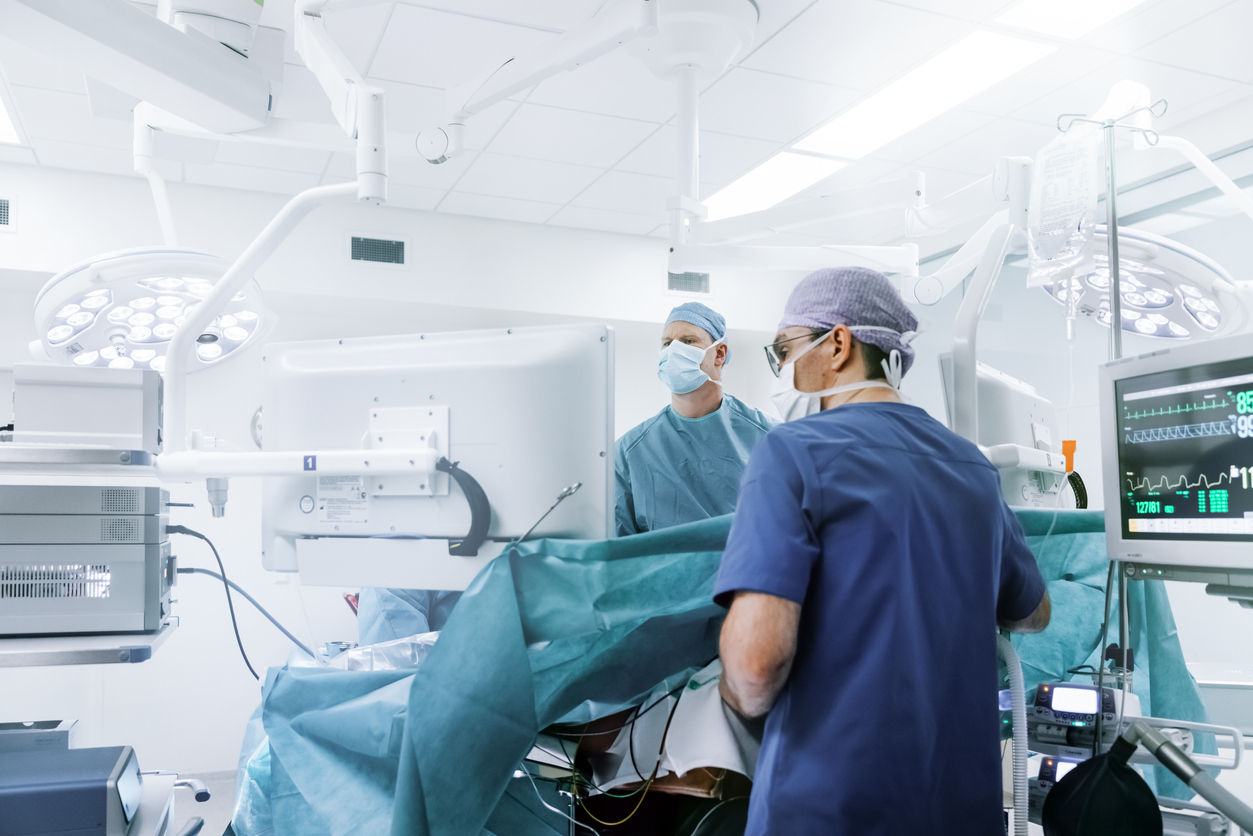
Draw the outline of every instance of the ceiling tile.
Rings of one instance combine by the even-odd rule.
[[[1095,113],[1104,102],[1114,84],[1121,80],[1128,79],[1148,86],[1153,99],[1167,98],[1172,108],[1189,107],[1238,86],[1234,82],[1137,58],[1122,58],[1010,114],[1016,119],[1026,119],[1046,125],[1055,125],[1056,118],[1063,113]]]
[[[368,75],[368,66],[379,44],[392,13],[393,5],[388,3],[329,9],[324,16],[326,31],[361,75]]]
[[[1065,48],[968,100],[962,107],[967,110],[1002,116],[1021,110],[1024,106],[1079,80],[1118,59],[1117,55],[1087,46],[1074,46]],[[1042,122],[1052,124],[1054,117],[1040,117]]]
[[[86,92],[84,76],[81,71],[67,67],[64,63],[9,39],[0,37],[0,70],[8,84],[26,86],[82,94]]]
[[[561,226],[591,229],[637,235],[646,235],[657,226],[656,216],[642,215],[586,207],[566,206],[549,220],[549,224]]]
[[[446,213],[477,216],[535,223],[542,223],[550,217],[560,208],[559,204],[547,203],[501,197],[453,192],[447,195],[439,205],[438,211]]]
[[[914,161],[922,166],[983,176],[991,173],[998,159],[1004,156],[1035,156],[1036,152],[1058,134],[1055,127],[1009,118],[1002,118],[980,130]]]
[[[1087,39],[1093,46],[1126,55],[1134,52],[1184,27],[1191,22],[1229,4],[1233,0],[1160,0],[1159,2],[1145,4],[1144,8],[1128,16],[1115,26],[1103,27]]]
[[[958,3],[951,0],[894,0],[898,5],[975,22],[984,21],[1017,4],[1018,0],[962,0]]]
[[[746,67],[868,91],[877,87],[938,51],[971,27],[966,22],[876,0],[820,0],[742,63]]]
[[[437,166],[417,156],[391,157],[388,162],[389,181],[415,186],[445,190],[451,188],[465,173],[478,156],[478,152],[469,151]],[[356,165],[353,155],[342,155],[348,159],[344,160],[337,154],[331,165],[337,173],[347,171],[349,176],[355,177]]]
[[[675,194],[677,185],[674,179],[617,171],[609,171],[575,198],[573,203],[579,206],[652,216],[654,224],[665,220],[667,199]]]
[[[780,31],[819,0],[771,0],[765,3],[757,2],[760,14],[759,22],[754,34],[754,47],[759,48]]]
[[[1163,118],[1154,120],[1156,130],[1173,133],[1188,123],[1210,114],[1221,115],[1217,120],[1202,128],[1204,148],[1224,148],[1253,136],[1253,124],[1250,120],[1250,107],[1253,103],[1253,85],[1241,84],[1212,97],[1188,105],[1171,107]]]
[[[294,194],[316,186],[320,179],[319,175],[245,166],[217,162],[211,165],[184,164],[185,182],[212,186],[284,194]]]
[[[490,195],[564,204],[593,182],[601,173],[601,169],[583,166],[506,156],[483,151],[456,185],[457,191],[483,195]]]
[[[387,206],[428,211],[434,211],[437,206],[446,193],[444,190],[411,186],[389,182]]]
[[[37,160],[33,149],[29,147],[6,144],[0,144],[0,162],[9,163],[32,164],[37,164]]]
[[[552,37],[551,33],[440,11],[398,4],[370,68],[370,75],[386,79],[441,88],[446,88],[484,77],[509,57],[538,46]]]
[[[703,127],[716,132],[789,143],[819,125],[856,100],[860,94],[851,89],[742,68],[734,68],[700,96],[700,122]]]
[[[476,17],[528,26],[564,31],[590,19],[606,4],[606,0],[548,0],[544,2],[520,3],[515,0],[419,0],[418,5],[452,11],[471,17]]]
[[[876,159],[908,163],[936,149],[956,141],[987,126],[997,119],[991,115],[971,112],[967,110],[952,110],[926,123],[900,138],[875,151],[872,156]]]
[[[699,138],[700,158],[700,179],[703,185],[720,186],[748,170],[779,150],[780,143],[702,131]],[[645,141],[614,168],[620,170],[671,178],[677,177],[676,131],[672,126],[664,126]]]
[[[91,116],[87,95],[19,86],[15,85],[10,90],[18,116],[27,136],[33,139],[41,138],[80,141],[86,141],[90,144],[128,150],[133,147],[133,124],[111,119],[103,119]]]
[[[491,152],[582,165],[610,167],[620,160],[658,128],[654,124],[527,103],[521,106],[488,147]]]
[[[129,150],[82,144],[49,139],[39,139],[32,142],[41,165],[54,167],[123,175],[135,176],[133,165],[133,152]]]
[[[282,171],[288,171],[320,175],[324,172],[330,156],[330,152],[317,150],[250,142],[227,142],[220,143],[215,162]]]
[[[1253,54],[1249,50],[1247,37],[1237,37],[1234,33],[1253,33],[1253,2],[1237,2],[1216,11],[1157,40],[1134,53],[1138,57],[1242,82],[1253,82]]]
[[[898,176],[903,170],[901,164],[897,162],[866,158],[852,163],[797,195],[793,200],[801,200],[839,192]]]
[[[618,49],[572,71],[560,73],[538,85],[526,100],[531,103],[552,105],[576,110],[662,123],[668,121],[675,111],[675,85],[652,74],[639,59],[625,49]]]

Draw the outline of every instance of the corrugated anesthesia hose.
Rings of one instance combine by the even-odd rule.
[[[1012,726],[1013,736],[1012,745],[1013,767],[1014,820],[1013,836],[1026,836],[1028,831],[1027,748],[1027,729],[1024,680],[1020,663],[1012,644],[1005,636],[998,634],[997,640],[998,654],[1007,667],[1012,703]]]

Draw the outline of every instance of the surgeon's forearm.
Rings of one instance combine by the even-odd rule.
[[[724,701],[740,714],[750,718],[761,717],[770,711],[788,678],[795,653],[800,611],[800,606],[788,600],[760,593],[740,592],[735,598],[723,626],[720,641],[720,652],[723,669],[720,692]]]

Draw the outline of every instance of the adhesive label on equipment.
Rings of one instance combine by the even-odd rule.
[[[360,476],[319,476],[318,481],[318,522],[335,523],[368,523],[369,496],[365,489],[364,478]]]

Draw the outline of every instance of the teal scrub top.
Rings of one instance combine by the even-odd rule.
[[[616,489],[616,525],[618,537],[636,534],[732,513],[735,509],[742,474],[753,448],[778,422],[761,411],[750,407],[731,395],[724,395],[720,408],[708,415],[693,419],[682,417],[668,405],[659,413],[626,433],[618,442],[615,463]]]

